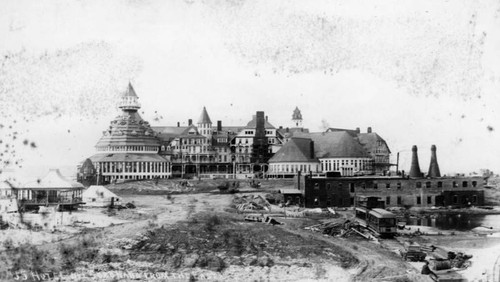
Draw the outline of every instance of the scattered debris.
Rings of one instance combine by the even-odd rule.
[[[329,222],[306,227],[304,229],[322,233],[331,236],[344,237],[348,237],[352,235],[358,235],[366,239],[371,240],[375,240],[376,238],[356,221],[346,220],[342,222]]]
[[[279,193],[276,191],[272,193],[270,193],[265,195],[265,199],[271,204],[279,204],[283,202],[284,201],[284,197],[283,194]]]
[[[218,190],[219,188],[220,193],[235,193],[239,192],[238,187],[239,189],[239,183],[238,181],[234,181],[232,182],[226,181],[226,182],[217,186]]]
[[[245,195],[241,197],[236,196],[234,197],[233,202],[238,210],[238,211],[242,212],[249,211],[261,210],[270,211],[271,204],[270,206],[270,204],[266,199],[259,195],[255,196]]]
[[[404,245],[404,250],[400,250],[400,253],[404,260],[417,261],[424,261],[427,255],[422,249],[421,245],[417,243],[413,242],[405,242]]]
[[[259,188],[261,187],[261,183],[255,180],[251,180],[249,183],[249,186],[252,188]]]
[[[136,207],[134,204],[129,202],[130,203],[126,203],[125,206],[127,209],[135,209]]]

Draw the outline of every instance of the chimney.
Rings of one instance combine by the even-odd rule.
[[[264,112],[262,111],[257,111],[256,114],[256,132],[255,137],[259,137],[260,138],[265,137],[265,119]]]
[[[415,144],[412,148],[412,157],[411,166],[409,174],[409,177],[414,178],[418,178],[422,177],[422,174],[420,170],[418,159],[418,155],[417,150],[418,150],[416,145]]]
[[[367,128],[367,133],[372,133],[372,128],[370,127]]]
[[[436,151],[436,147],[437,146],[433,145],[431,147],[431,157],[429,169],[428,174],[429,177],[441,177],[439,166],[437,160]]]
[[[279,129],[283,129],[283,126],[279,126]]]
[[[266,123],[268,120],[268,116],[266,114],[265,119]]]
[[[180,122],[177,122],[177,127],[180,127]]]
[[[358,133],[360,133],[360,128],[358,126],[356,129],[356,133],[360,134]]]
[[[191,126],[192,124],[192,119],[188,119],[188,126]]]
[[[310,143],[310,158],[313,159],[315,158],[314,145],[314,141],[311,140]]]
[[[222,122],[223,121],[219,120],[217,122],[217,130],[218,132],[222,131]]]

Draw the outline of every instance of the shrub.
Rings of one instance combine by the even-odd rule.
[[[94,237],[86,236],[81,239],[73,243],[64,244],[60,244],[59,248],[59,252],[61,256],[61,262],[64,270],[71,270],[75,268],[77,263],[81,261],[85,261],[89,262],[93,261],[96,257],[98,253],[97,243]]]
[[[222,223],[222,220],[216,215],[212,215],[210,216],[209,216],[205,224],[205,229],[210,232],[211,232],[215,231],[216,227]]]

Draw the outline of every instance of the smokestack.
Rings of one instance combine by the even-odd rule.
[[[314,145],[314,141],[311,140],[310,143],[310,158],[313,159],[315,158]]]
[[[180,127],[180,122],[177,122],[177,127]]]
[[[218,120],[217,123],[217,130],[218,132],[222,131],[222,121]]]
[[[370,127],[367,128],[367,133],[372,133],[372,128]]]
[[[262,111],[257,111],[256,114],[256,137],[265,137],[265,119],[264,112]]]
[[[188,119],[188,126],[191,126],[192,124],[192,119]]]
[[[429,177],[441,177],[439,166],[437,160],[436,151],[436,147],[437,146],[433,145],[431,147],[431,157],[429,169],[428,174]]]
[[[410,170],[409,175],[411,178],[418,178],[422,176],[422,174],[420,170],[418,159],[418,154],[417,152],[418,150],[416,145],[415,144],[412,148],[412,157],[411,166]]]

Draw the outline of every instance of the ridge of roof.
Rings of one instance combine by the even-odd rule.
[[[46,176],[39,180],[30,182],[22,186],[22,188],[36,188],[40,189],[47,188],[65,189],[78,188],[85,188],[81,183],[71,181],[67,179],[60,173],[59,169],[50,169]]]
[[[315,142],[315,149],[316,157],[321,158],[350,157],[348,158],[365,157],[369,157],[369,156],[365,149],[359,141],[346,131],[335,131],[331,132],[321,132],[309,133],[310,138]]]

